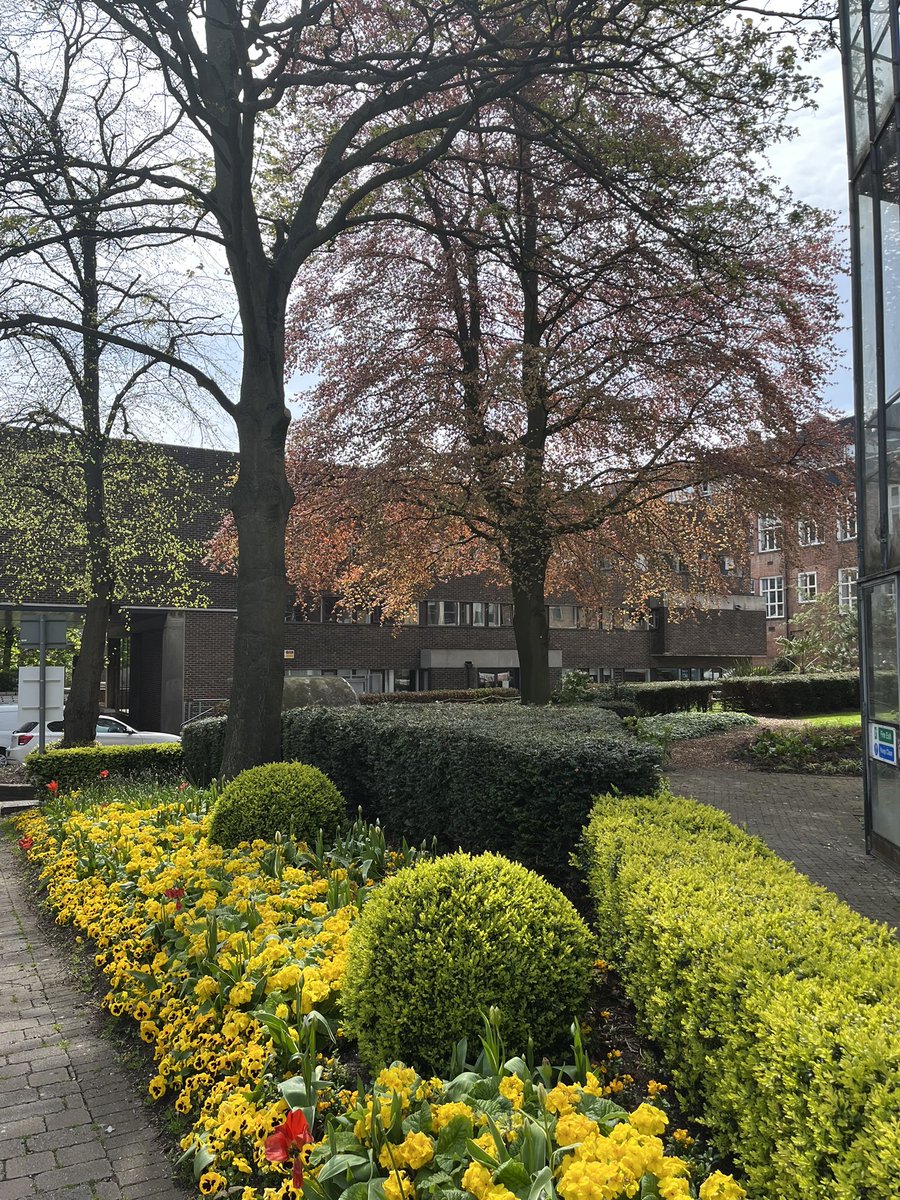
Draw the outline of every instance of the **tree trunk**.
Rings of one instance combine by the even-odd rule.
[[[96,727],[99,710],[99,690],[105,657],[111,606],[108,596],[93,596],[87,603],[80,651],[73,672],[71,686],[66,700],[64,712],[64,738],[61,744],[67,747],[92,744],[96,738]]]
[[[547,615],[545,604],[545,563],[542,570],[536,563],[525,575],[518,571],[513,579],[512,592],[514,606],[513,623],[519,660],[521,700],[523,704],[540,705],[548,703],[551,691],[548,659],[549,639]]]
[[[240,472],[231,501],[238,534],[237,611],[232,685],[221,777],[229,780],[250,766],[281,759],[280,717],[284,679],[284,612],[288,592],[285,568],[285,534],[293,496],[285,474],[285,440],[290,417],[284,405],[280,353],[273,347],[271,361],[254,365],[246,359],[238,417]]]

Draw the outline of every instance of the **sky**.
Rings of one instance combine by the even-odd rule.
[[[791,141],[775,147],[768,156],[772,170],[800,200],[837,214],[840,237],[846,251],[849,225],[846,139],[845,133],[840,55],[835,49],[816,62],[816,73],[822,81],[817,97],[818,109],[799,113],[794,121],[799,135]],[[853,409],[850,322],[850,276],[844,275],[837,280],[845,316],[845,326],[839,342],[840,360],[823,394],[823,402],[829,406],[848,412]]]

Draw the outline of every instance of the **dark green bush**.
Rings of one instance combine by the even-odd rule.
[[[896,1200],[900,1166],[900,949],[890,928],[864,919],[728,821],[720,812],[686,799],[665,794],[641,799],[599,798],[581,852],[596,910],[600,951],[618,969],[642,1030],[658,1045],[673,1075],[680,1098],[710,1131],[722,1152],[733,1153],[747,1173],[751,1195],[782,1200]]]
[[[764,770],[818,774],[861,774],[863,761],[861,729],[819,728],[806,726],[796,730],[762,729],[747,748],[747,758],[756,766]]]
[[[227,717],[221,716],[192,721],[183,727],[182,734],[182,744],[185,773],[190,781],[200,787],[207,787],[219,774],[223,758]]]
[[[591,799],[599,790],[616,789],[628,795],[655,789],[659,778],[660,752],[653,744],[639,744],[623,733],[617,716],[602,709],[534,709],[515,705],[484,709],[472,704],[447,706],[381,707],[346,711],[302,709],[286,713],[283,725],[284,756],[315,764],[336,782],[352,807],[361,806],[368,819],[381,818],[394,836],[415,843],[436,837],[441,848],[502,852],[562,883],[571,878],[569,858],[590,809]]]
[[[595,685],[590,689],[589,698],[602,704],[626,702],[635,706],[635,715],[645,716],[690,710],[709,711],[714,694],[720,686],[719,681],[674,681],[665,682],[622,684],[618,683]]]
[[[332,839],[346,816],[345,800],[332,782],[317,768],[300,762],[269,763],[246,770],[225,786],[213,809],[209,836],[211,841],[230,848],[243,841],[272,840],[277,831],[299,841],[313,842],[321,828],[327,839]]]
[[[725,707],[749,712],[776,715],[813,714],[859,708],[859,677],[857,673],[826,673],[805,675],[789,673],[769,676],[746,676],[721,680],[721,697]]]
[[[584,1014],[596,951],[592,936],[570,902],[540,876],[500,856],[455,854],[406,869],[382,883],[368,900],[352,933],[341,997],[345,1018],[358,1039],[361,1056],[372,1066],[401,1059],[429,1071],[445,1070],[454,1044],[464,1036],[475,1042],[482,1029],[481,1012],[496,1004],[502,1013],[502,1030],[510,1053],[525,1051],[529,1033],[539,1047],[551,1047],[565,1037],[571,1022]]]
[[[42,754],[34,750],[25,759],[26,778],[38,788],[42,788],[55,780],[61,790],[76,789],[97,781],[105,770],[111,779],[130,779],[148,777],[170,782],[184,778],[184,761],[181,746],[174,742],[131,746],[93,746],[66,748],[49,748]]]
[[[367,705],[394,704],[467,703],[475,702],[493,704],[507,703],[519,698],[519,690],[510,688],[476,688],[474,689],[450,689],[413,692],[366,693],[360,696],[361,703]]]

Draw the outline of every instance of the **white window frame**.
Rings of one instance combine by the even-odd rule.
[[[814,520],[802,520],[798,522],[798,541],[800,546],[805,547],[824,544],[824,541],[819,523]]]
[[[758,552],[762,554],[780,551],[782,547],[781,537],[782,521],[776,514],[771,512],[758,515]]]
[[[760,594],[766,602],[766,619],[782,619],[784,615],[784,578],[782,574],[778,576],[760,578]]]
[[[852,567],[838,569],[838,598],[839,608],[843,611],[857,611],[857,593],[856,589],[858,576],[858,568]]]
[[[799,572],[797,578],[797,599],[799,604],[805,604],[814,603],[817,597],[818,592],[817,587],[817,571],[810,572]]]
[[[847,497],[844,508],[844,514],[836,519],[836,534],[838,542],[843,542],[856,540],[858,531],[857,522],[857,511],[855,497]]]

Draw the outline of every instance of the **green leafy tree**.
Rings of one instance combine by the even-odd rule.
[[[824,671],[851,671],[859,668],[858,621],[856,609],[840,606],[839,589],[835,586],[820,595],[797,616],[791,620],[792,634],[776,639],[782,657],[791,664],[792,669],[805,673]]]

